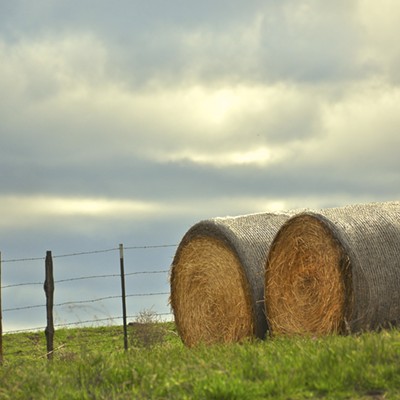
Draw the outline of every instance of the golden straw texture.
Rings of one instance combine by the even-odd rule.
[[[346,290],[347,265],[343,265],[344,254],[339,244],[333,237],[328,228],[317,219],[311,216],[305,215],[294,219],[292,223],[285,225],[280,231],[271,248],[267,264],[265,280],[265,293],[266,309],[270,328],[273,334],[311,334],[318,335],[338,332],[343,329],[343,322],[345,318]]]
[[[248,287],[238,257],[221,240],[210,237],[196,237],[181,248],[178,260],[174,266],[176,273],[171,276],[171,305],[175,312],[175,319],[179,333],[184,343],[190,347],[200,343],[206,344],[238,341],[253,334],[253,321]]]
[[[338,332],[359,332],[400,325],[400,201],[375,203],[355,204],[342,207],[303,212],[289,219],[281,228],[271,244],[265,271],[265,292],[266,310],[272,333],[326,334]]]
[[[178,247],[171,267],[171,294],[170,301],[178,331],[184,343],[190,346],[200,343],[231,342],[241,341],[245,338],[265,338],[267,327],[264,304],[264,277],[265,265],[270,244],[281,226],[294,214],[282,213],[260,213],[234,217],[214,218],[198,222],[187,231]]]

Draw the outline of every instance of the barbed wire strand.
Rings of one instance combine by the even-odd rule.
[[[123,350],[123,345],[120,340],[121,336],[121,332],[119,331],[122,327],[122,325],[101,325],[97,327],[104,327],[113,328],[116,330],[107,334],[107,337],[103,337],[103,333],[94,331],[85,331],[83,335],[80,331],[76,339],[79,339],[79,343],[71,343],[70,339],[66,342],[58,341],[58,343],[62,343],[53,351],[57,351],[62,348],[66,347],[71,350],[75,349],[80,350],[83,345],[93,345],[93,341],[95,340],[96,346],[100,343],[105,343],[110,344],[110,340],[114,341],[113,345],[120,343],[121,350]],[[14,355],[27,354],[31,354],[32,348],[33,347],[37,349],[40,347],[44,347],[45,343],[45,338],[40,336],[40,342],[24,343],[19,345],[19,349],[12,352],[6,352],[3,356],[8,357]],[[33,334],[37,335],[41,333],[40,331],[34,331],[30,330]],[[115,351],[114,347],[102,350],[109,351]],[[162,323],[174,322],[171,320],[159,321]],[[61,327],[61,329],[71,329],[62,325],[56,325]],[[79,329],[92,328],[98,328],[91,326],[87,326]],[[161,313],[157,315],[173,315],[170,313]],[[25,333],[23,332],[10,331],[7,333],[14,334],[11,332],[18,333]],[[27,339],[36,340],[38,337],[29,338]],[[167,331],[176,335],[178,335],[173,331]],[[113,319],[122,319],[122,317],[116,317]],[[82,322],[78,322],[73,324],[79,325]],[[91,320],[95,322],[99,320]],[[44,327],[40,328],[44,330]],[[105,319],[109,320],[110,318]]]
[[[45,257],[29,257],[31,258],[26,258],[12,259],[8,259],[2,260],[2,263],[22,262],[29,261],[45,260]]]
[[[109,321],[120,320],[124,318],[121,316],[114,316],[112,317],[86,320],[82,321],[78,321],[66,323],[59,323],[54,325],[55,329],[57,327],[59,328],[77,325],[81,325],[91,323]],[[19,329],[13,330],[3,331],[3,334],[10,334],[28,332],[34,332],[43,330],[47,327],[43,326],[39,326],[41,327],[36,327]],[[173,314],[169,312],[167,313],[156,313],[152,315],[157,316],[168,316],[168,315],[172,316]],[[133,315],[128,315],[127,318],[132,319],[140,317],[140,314]],[[120,325],[115,325],[118,326]]]
[[[63,302],[63,303],[54,304],[53,307],[60,307],[68,305],[83,304],[91,303],[108,300],[113,299],[121,299],[121,295],[114,295],[93,299],[83,300]],[[36,305],[24,306],[12,308],[3,309],[3,312],[17,311],[38,308],[42,308],[47,306],[44,304],[39,304],[41,305]],[[143,293],[129,294],[124,297],[145,297],[150,296],[167,295],[171,294],[168,292],[155,292],[151,293]]]
[[[72,278],[57,280],[53,283],[61,283],[73,281],[84,280],[99,278],[120,277],[120,274],[107,274],[103,275],[84,276]],[[147,274],[155,274],[168,273],[170,270],[154,270],[150,271],[140,271],[128,273],[125,273],[125,277],[134,275]],[[43,282],[24,282],[26,283],[13,284],[1,286],[1,289],[5,289],[15,287],[35,285],[43,285]]]
[[[51,256],[54,258],[61,258],[79,256],[84,255],[88,255],[108,252],[119,251],[119,247],[115,247],[113,248],[105,249],[89,251],[76,252],[57,255]],[[124,246],[124,250],[130,250],[149,249],[162,248],[177,247],[177,244],[164,244],[160,245],[154,245],[132,246]],[[2,263],[23,262],[28,261],[32,261],[45,260],[44,256],[40,257],[32,257],[22,258],[8,259],[2,260]]]
[[[156,245],[138,246],[124,246],[124,250],[141,249],[147,249],[162,248],[177,247],[177,244],[166,244],[162,245]]]
[[[5,289],[15,287],[26,286],[43,285],[43,282],[29,282],[25,283],[13,284],[2,286],[1,285],[1,289]]]
[[[111,296],[107,296],[99,298],[93,299],[74,301],[65,302],[56,304],[54,304],[54,307],[59,307],[69,305],[80,304],[91,303],[108,300],[113,299],[121,299],[121,295],[113,295]],[[163,295],[167,295],[170,293],[168,292],[156,292],[152,293],[140,293],[127,295],[124,297],[137,297],[150,296]]]
[[[111,252],[119,250],[119,248],[108,248],[110,249],[96,250],[90,251],[86,251],[71,253],[56,255],[51,256],[54,258],[62,258],[78,256],[85,255],[89,255],[103,253]]]
[[[119,247],[106,249],[69,253],[67,254],[53,255],[52,258],[61,258],[95,254],[118,251]],[[113,321],[122,319],[123,317],[120,316],[116,317],[112,317],[67,323],[57,324],[54,326],[59,328],[108,321]],[[59,307],[68,305],[90,303],[112,299],[120,299],[120,295],[110,296],[94,299],[79,301],[67,302],[56,304],[53,307]],[[104,275],[97,275],[77,277],[55,281],[55,283],[69,282],[73,281],[100,278],[120,277],[120,274],[108,274]],[[177,247],[177,244],[165,244],[164,245],[124,246],[124,250],[154,249],[157,248],[164,248]],[[10,263],[34,261],[42,261],[47,258],[46,257],[28,257],[2,260],[2,263]],[[3,331],[3,334],[7,334],[42,330],[47,327],[35,327],[16,330]],[[152,271],[138,271],[125,274],[127,276],[142,274],[151,274],[166,273],[170,271],[166,270],[154,270]],[[4,309],[3,312],[23,310],[45,307],[45,305],[33,305],[27,306]],[[169,295],[168,291],[167,292],[144,293],[130,294],[125,297]],[[42,285],[42,282],[25,282],[25,283],[6,285],[1,287],[2,289],[14,287],[33,285]],[[154,315],[162,316],[173,315],[170,313],[159,313]],[[128,316],[128,318],[136,318],[140,315]]]

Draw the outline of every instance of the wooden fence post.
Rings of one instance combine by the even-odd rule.
[[[53,316],[54,294],[54,287],[53,264],[52,255],[51,251],[46,251],[45,268],[45,276],[44,289],[46,296],[47,325],[45,331],[47,347],[47,357],[49,361],[53,358],[54,342],[54,325]]]
[[[2,325],[2,290],[1,288],[2,284],[2,280],[1,276],[2,268],[1,261],[2,263],[1,254],[1,250],[0,252],[0,365],[4,364],[3,363],[3,345],[2,336],[3,332]]]
[[[121,286],[122,307],[123,315],[123,321],[124,343],[124,347],[125,351],[128,350],[127,328],[127,321],[126,304],[125,283],[124,262],[123,244],[119,244],[120,256],[120,264]]]

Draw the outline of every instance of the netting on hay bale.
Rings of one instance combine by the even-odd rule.
[[[306,334],[319,335],[337,333],[357,332],[399,325],[400,321],[400,202],[362,204],[322,210],[315,212],[303,212],[289,219],[280,229],[270,247],[265,273],[265,305],[270,328],[273,334]]]
[[[276,232],[291,215],[264,213],[236,217],[218,218],[202,221],[194,225],[184,236],[176,251],[171,270],[171,291],[170,302],[179,334],[185,344],[191,347],[200,343],[224,343],[240,341],[249,337],[265,338],[267,327],[263,301],[264,295],[264,268],[269,247]]]

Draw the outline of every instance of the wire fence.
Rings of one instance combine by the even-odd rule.
[[[45,330],[46,336],[49,330],[56,328],[81,327],[107,325],[119,325],[123,322],[125,336],[127,320],[135,320],[140,314],[140,310],[136,309],[133,313],[126,306],[127,299],[141,299],[140,308],[152,310],[154,316],[163,320],[172,320],[172,315],[169,309],[154,310],[154,304],[151,300],[158,296],[162,298],[165,306],[167,306],[169,293],[164,285],[160,290],[144,289],[152,285],[136,281],[125,286],[125,280],[131,277],[136,279],[140,278],[160,276],[168,283],[169,268],[156,267],[139,269],[130,263],[125,273],[123,269],[124,255],[121,259],[121,249],[133,252],[139,250],[152,251],[156,249],[170,251],[176,248],[177,244],[164,244],[160,245],[132,246],[122,246],[105,249],[53,255],[48,251],[45,257],[31,257],[2,259],[0,255],[0,363],[3,357],[3,335],[30,331],[34,332]],[[59,279],[52,278],[53,291],[61,291],[67,298],[63,301],[54,302],[51,294],[51,312],[66,308],[70,311],[80,309],[90,314],[92,305],[113,302],[113,312],[105,317],[92,314],[85,318],[81,316],[73,320],[64,315],[56,317],[56,321],[52,320],[52,326],[49,326],[49,296],[47,271],[49,253],[58,273],[62,272],[63,276]],[[62,259],[98,255],[102,256],[106,253],[116,253],[120,250],[120,270],[117,274],[117,256],[113,260],[114,273],[96,273],[97,269],[92,273],[85,273],[85,264],[78,263],[80,268],[80,274],[76,276],[66,276],[71,268],[66,271],[62,269],[57,265]],[[25,265],[32,262],[41,265],[34,270],[36,276],[43,276],[43,263],[45,267],[46,276],[44,282],[39,279],[35,279],[24,281],[10,281],[10,279],[3,285],[1,279],[10,264],[18,264]],[[45,321],[47,316],[47,324],[33,324],[28,321],[34,312],[40,315],[39,319]],[[11,328],[3,330],[3,322],[10,320],[11,315],[14,322]],[[46,298],[41,294],[43,301],[38,298],[37,287],[44,287]],[[17,313],[26,313],[21,318],[22,323],[16,324]],[[29,303],[17,304],[21,299],[25,302],[28,297]],[[71,294],[76,296],[79,292],[79,297],[70,299]],[[121,287],[117,283],[117,279],[121,279]],[[119,311],[116,311],[116,305],[119,301]],[[100,280],[107,284],[99,284]],[[31,269],[28,275],[33,275]],[[36,292],[33,298],[31,292]],[[7,307],[2,299],[7,301]],[[18,328],[14,325],[24,325]],[[69,284],[69,288],[62,289]],[[17,272],[16,277],[21,278]]]

